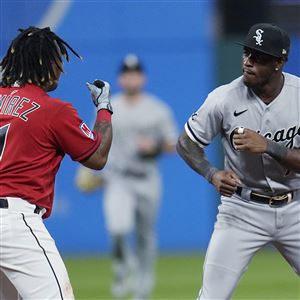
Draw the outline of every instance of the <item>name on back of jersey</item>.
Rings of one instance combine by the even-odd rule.
[[[34,101],[25,97],[21,97],[17,95],[16,94],[15,96],[13,92],[12,93],[7,95],[5,94],[0,95],[0,115],[10,115],[14,117],[17,117],[23,121],[26,122],[28,121],[28,115],[40,108],[40,105]]]

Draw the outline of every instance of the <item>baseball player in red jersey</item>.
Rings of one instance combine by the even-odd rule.
[[[74,299],[67,272],[53,240],[44,226],[42,220],[51,214],[53,200],[55,176],[65,154],[89,168],[102,169],[106,162],[112,139],[111,115],[112,111],[109,98],[109,84],[101,80],[87,85],[98,111],[93,131],[82,121],[71,104],[51,97],[46,93],[56,88],[63,68],[62,56],[69,62],[68,50],[79,56],[69,45],[48,28],[30,27],[22,31],[12,42],[5,56],[1,62],[2,76],[0,91],[0,254],[0,299],[55,299]]]

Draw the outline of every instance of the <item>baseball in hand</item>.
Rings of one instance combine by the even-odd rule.
[[[98,79],[94,81],[93,84],[99,88],[103,88],[105,85],[105,84],[102,80],[98,80]]]
[[[238,127],[237,132],[239,134],[243,134],[244,132],[244,127]]]

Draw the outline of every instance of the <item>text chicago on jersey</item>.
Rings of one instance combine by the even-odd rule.
[[[293,148],[295,139],[298,134],[300,137],[300,125],[295,125],[295,126],[287,128],[288,129],[284,128],[278,130],[273,134],[270,132],[266,132],[263,136],[276,142],[283,142],[288,141],[288,143],[284,146],[288,148]],[[234,130],[233,130],[230,136],[231,143],[233,146],[233,141],[232,141]],[[257,133],[260,133],[260,130],[257,130]]]

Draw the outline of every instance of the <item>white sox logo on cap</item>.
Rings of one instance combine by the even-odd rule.
[[[248,33],[243,42],[236,43],[245,47],[279,58],[284,58],[284,60],[287,60],[288,55],[290,47],[290,40],[289,36],[287,32],[281,28],[273,24],[267,23],[259,23],[254,25],[250,28]]]
[[[253,37],[256,41],[256,45],[262,46],[263,41],[262,38],[262,33],[265,32],[261,29],[257,29],[256,31],[256,35],[253,36]]]

